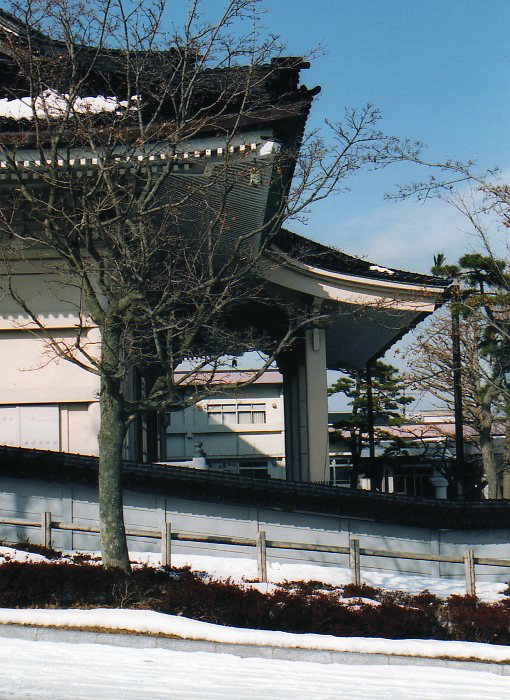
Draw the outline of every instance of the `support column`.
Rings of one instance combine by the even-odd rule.
[[[301,342],[283,357],[279,363],[284,379],[285,438],[286,452],[286,475],[289,480],[312,482],[329,480],[328,414],[325,333],[324,329],[315,328],[306,331]]]
[[[505,468],[503,472],[502,496],[502,498],[506,499],[510,499],[510,469]]]

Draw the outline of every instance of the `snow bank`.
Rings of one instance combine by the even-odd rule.
[[[256,588],[262,592],[270,592],[275,590],[277,584],[289,581],[318,581],[331,586],[341,587],[351,582],[351,573],[348,568],[299,563],[289,563],[272,559],[268,563],[268,575],[269,583],[256,583],[257,573],[257,565],[255,559],[243,557],[210,556],[191,553],[172,553],[172,563],[175,568],[190,566],[193,571],[202,571],[210,578],[225,580],[229,579],[234,583]],[[440,597],[447,597],[454,594],[466,595],[465,583],[463,579],[448,579],[380,571],[362,571],[362,581],[368,585],[391,591],[400,590],[417,595],[425,590]],[[509,585],[505,583],[477,581],[477,597],[486,602],[495,602],[503,598],[503,592]],[[0,547],[0,564],[4,561],[16,561],[31,562],[50,561],[43,556],[18,550],[13,547]],[[130,557],[135,564],[159,567],[161,562],[160,553],[131,552]],[[89,563],[96,566],[101,561],[99,552],[88,552],[92,559]],[[60,562],[72,562],[76,552],[65,552]]]
[[[362,579],[363,583],[389,591],[400,590],[414,594],[427,590],[441,597],[447,597],[454,594],[465,595],[466,591],[464,578],[450,579],[400,573],[392,571],[367,571],[362,569]],[[349,568],[329,566],[312,563],[289,563],[271,558],[268,562],[268,577],[270,584],[250,584],[263,592],[273,589],[271,585],[289,581],[314,580],[328,585],[341,587],[351,582],[351,572]],[[172,553],[172,564],[176,567],[190,566],[194,570],[205,571],[213,578],[225,579],[229,578],[233,583],[243,583],[257,578],[257,560],[243,557],[209,556],[190,553]],[[477,581],[477,596],[486,602],[494,602],[502,598],[502,592],[508,587],[505,583]],[[161,555],[153,553],[131,553],[131,560],[159,567]]]
[[[510,648],[505,646],[466,642],[457,642],[430,640],[391,640],[375,638],[337,637],[328,635],[304,634],[227,627],[147,610],[103,609],[84,610],[74,609],[55,610],[51,609],[0,609],[0,624],[15,624],[51,627],[100,628],[115,631],[121,630],[144,634],[164,635],[183,639],[235,644],[305,649],[311,650],[398,655],[414,657],[465,659],[510,663]]]

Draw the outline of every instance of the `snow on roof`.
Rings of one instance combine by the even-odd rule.
[[[377,279],[388,279],[388,276],[392,276],[392,281],[413,284],[425,285],[435,287],[439,290],[445,290],[450,284],[450,280],[434,276],[388,268],[348,254],[329,246],[324,245],[285,229],[280,229],[272,241],[272,247],[277,252],[281,252],[303,263],[334,272]]]
[[[70,97],[67,93],[62,95],[52,90],[45,90],[43,94],[34,98],[28,96],[14,100],[0,99],[0,117],[17,120],[24,119],[32,120],[34,116],[56,118],[63,115],[70,108],[72,113],[78,114],[115,112],[122,109],[127,109],[130,104],[126,101],[121,101],[117,97],[99,96],[75,97],[70,104]],[[136,96],[132,98],[132,102],[138,100]]]
[[[384,273],[392,275],[395,274],[395,270],[392,270],[388,268],[377,265],[370,265],[369,270]]]

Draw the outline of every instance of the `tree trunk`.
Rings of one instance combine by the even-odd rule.
[[[357,489],[359,480],[360,468],[360,462],[361,450],[359,446],[358,438],[355,430],[350,430],[350,446],[352,466],[350,480],[350,489]]]
[[[102,559],[105,568],[118,568],[130,572],[130,566],[126,540],[123,511],[122,474],[122,451],[125,429],[118,399],[111,397],[103,385],[101,396],[101,423],[99,435],[99,503]]]
[[[507,402],[505,409],[505,432],[503,456],[503,463],[502,467],[503,475],[503,480],[502,497],[506,499],[510,499],[510,403]]]
[[[494,391],[488,389],[480,405],[479,416],[480,421],[479,436],[479,445],[482,458],[483,469],[488,488],[488,498],[495,499],[499,497],[499,483],[491,430],[494,418],[491,409]]]
[[[490,426],[481,428],[479,437],[483,468],[488,488],[488,499],[495,499],[499,497],[499,487],[496,463],[494,454],[493,443],[490,433],[491,429]]]
[[[102,342],[101,359],[103,370],[109,373],[110,381],[106,382],[102,377],[101,386],[100,413],[101,419],[99,435],[99,506],[102,562],[105,568],[115,568],[130,573],[130,565],[126,539],[123,510],[122,471],[122,451],[126,428],[121,409],[120,390],[120,382],[111,379],[117,364],[119,341],[117,334],[106,329],[102,329]]]

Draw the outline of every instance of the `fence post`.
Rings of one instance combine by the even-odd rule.
[[[349,560],[351,571],[351,580],[353,584],[357,586],[361,585],[360,553],[359,539],[351,538],[349,542]]]
[[[51,512],[43,512],[41,515],[41,542],[42,546],[46,547],[51,548]]]
[[[467,549],[464,555],[464,566],[465,570],[466,590],[467,595],[476,596],[476,583],[475,572],[474,551],[471,549]]]
[[[266,544],[266,535],[265,531],[259,531],[257,534],[257,574],[259,582],[267,582],[267,567]]]
[[[161,563],[162,567],[171,567],[171,538],[172,534],[171,529],[171,522],[166,522],[163,524],[161,542],[162,540],[161,549]]]

